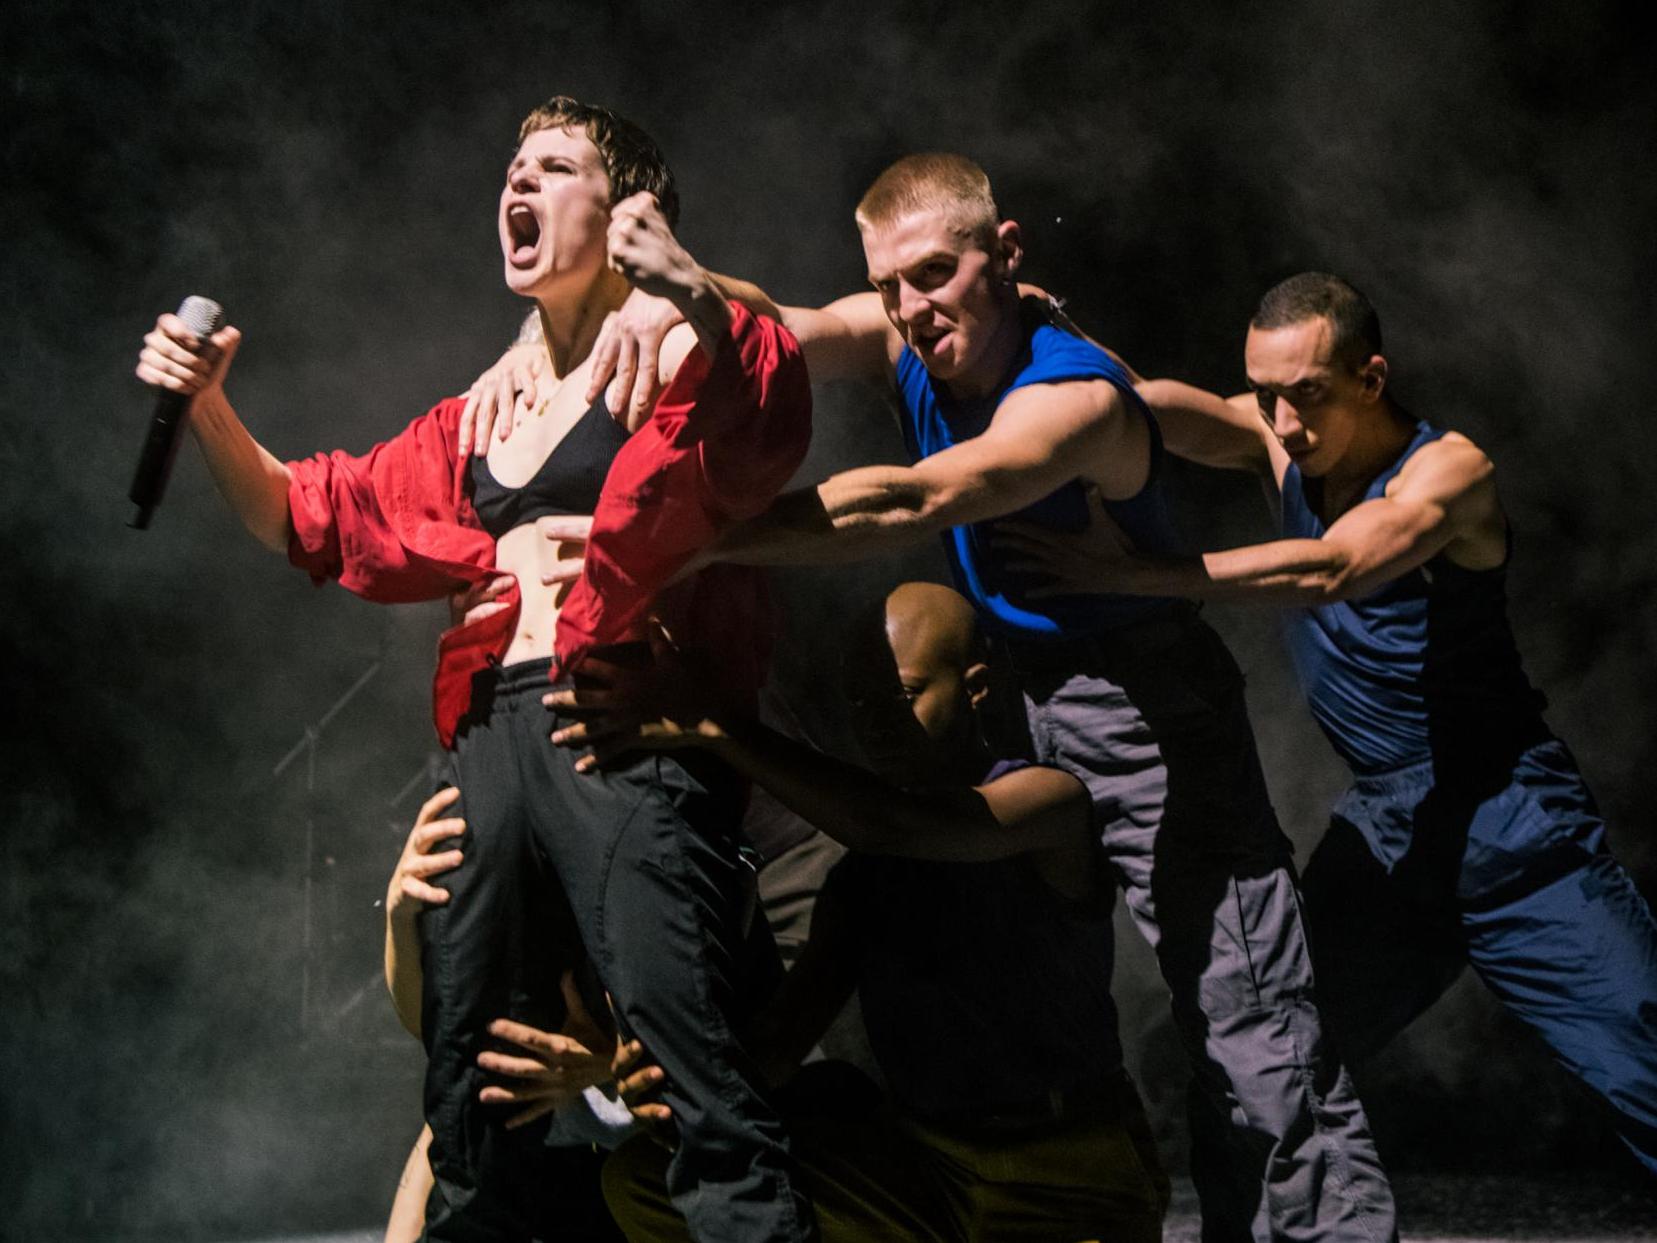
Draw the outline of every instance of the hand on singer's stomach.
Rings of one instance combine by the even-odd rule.
[[[535,526],[538,537],[536,543],[540,583],[557,587],[559,603],[582,571],[586,545],[593,521],[589,515],[549,515],[536,519]]]

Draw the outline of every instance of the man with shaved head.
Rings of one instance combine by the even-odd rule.
[[[1032,1240],[1098,1238],[1130,1243],[1159,1239],[1168,1190],[1136,1091],[1124,1071],[1110,986],[1113,952],[1110,890],[1094,843],[1090,799],[1082,782],[1058,768],[997,760],[991,741],[998,694],[973,606],[946,586],[912,582],[896,589],[851,639],[845,672],[858,737],[879,775],[827,757],[743,717],[720,712],[689,670],[674,670],[664,682],[564,693],[560,705],[601,714],[560,733],[564,745],[596,744],[595,755],[577,763],[589,771],[628,749],[703,750],[721,758],[850,850],[823,886],[802,955],[760,1020],[754,1047],[774,1081],[785,1082],[855,987],[873,1052],[889,1088],[891,1109],[874,1117],[790,1118],[796,1150],[825,1240]],[[612,1157],[604,1178],[613,1212],[633,1243],[687,1237],[665,1194],[663,1150],[642,1137]],[[630,1095],[663,1081],[653,1067],[629,1076]]]

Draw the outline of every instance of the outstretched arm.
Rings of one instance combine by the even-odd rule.
[[[730,297],[757,313],[777,319],[799,339],[812,378],[817,381],[848,379],[878,382],[888,378],[898,345],[895,332],[887,318],[878,294],[871,291],[848,295],[819,308],[778,305],[754,283],[723,275],[713,277]]]
[[[1104,381],[1029,386],[1006,397],[985,432],[910,466],[871,466],[837,474],[817,486],[783,494],[765,514],[731,528],[715,547],[710,559],[748,564],[828,563],[858,559],[900,549],[954,526],[1008,515],[1039,500],[1082,474],[1082,463],[1098,462],[1119,473],[1119,493],[1127,496],[1141,487],[1148,461],[1147,434],[1142,419],[1127,417],[1120,394]]]
[[[752,721],[723,729],[706,747],[763,787],[785,805],[844,846],[866,852],[921,859],[969,862],[1007,858],[1073,844],[1085,822],[1085,804],[1080,786],[1070,777],[1050,768],[1024,768],[984,785],[954,789],[905,790],[855,765],[837,760]]]
[[[1385,496],[1361,503],[1339,518],[1320,539],[1283,539],[1190,558],[1157,558],[1136,553],[1097,505],[1087,532],[1067,537],[1025,526],[1002,537],[1017,554],[1008,565],[1051,575],[1053,585],[1032,591],[1036,596],[1105,591],[1143,595],[1174,595],[1197,599],[1235,599],[1285,605],[1319,605],[1367,595],[1446,550],[1473,569],[1501,563],[1506,525],[1496,496],[1491,463],[1471,442],[1453,434],[1416,452]]]
[[[1203,465],[1222,468],[1248,470],[1266,477],[1273,471],[1273,441],[1259,414],[1255,396],[1247,393],[1228,399],[1173,379],[1139,381],[1135,388],[1156,416],[1167,449],[1175,455]]]
[[[777,305],[763,289],[751,282],[698,269],[724,297],[783,324],[798,340],[813,380],[849,379],[882,380],[889,376],[891,360],[895,355],[894,335],[876,294],[854,294],[819,309]],[[595,400],[602,391],[612,414],[620,415],[625,408],[634,422],[649,412],[676,360],[663,350],[676,326],[685,322],[685,314],[672,301],[637,290],[607,320],[596,345],[587,401]]]
[[[247,528],[263,545],[281,553],[287,550],[291,526],[288,498],[289,475],[287,467],[266,450],[249,434],[225,395],[222,383],[241,340],[240,331],[227,325],[206,342],[190,332],[176,315],[163,314],[147,336],[135,372],[148,386],[191,397],[189,425],[218,488]]]
[[[553,742],[566,747],[593,747],[594,753],[577,760],[577,771],[592,773],[614,756],[632,750],[702,749],[719,756],[817,828],[849,848],[879,854],[946,861],[988,861],[1073,845],[1086,824],[1086,794],[1073,778],[1050,768],[1024,768],[977,787],[909,790],[782,735],[753,720],[721,710],[701,677],[664,651],[657,633],[655,669],[636,673],[592,659],[583,667],[591,685],[546,695],[545,704],[580,714],[584,719],[553,734]]]

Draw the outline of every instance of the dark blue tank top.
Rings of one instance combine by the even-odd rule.
[[[1041,1108],[1053,1090],[1084,1093],[1110,1081],[1122,1066],[1117,1011],[1110,992],[1114,947],[1109,888],[1096,900],[1067,900],[1045,883],[1028,857],[984,863],[936,862],[851,852],[835,866],[824,886],[852,913],[847,922],[855,937],[860,1002],[870,1044],[896,1102],[912,1116],[941,1123],[963,1120],[968,1101],[975,1118],[999,1112],[1018,1114]],[[991,770],[986,782],[1025,764],[1005,761]]]
[[[1429,759],[1474,755],[1546,734],[1539,715],[1546,702],[1526,679],[1506,612],[1505,565],[1484,572],[1464,569],[1441,554],[1364,598],[1288,611],[1286,625],[1291,655],[1314,717],[1336,749],[1358,774],[1369,774]],[[1321,538],[1326,529],[1306,495],[1306,482],[1292,463],[1283,478],[1282,529],[1287,538]],[[1421,422],[1401,455],[1368,486],[1362,500],[1378,499],[1413,454],[1445,433]]]
[[[1107,511],[1141,552],[1173,553],[1172,529],[1159,479],[1163,451],[1159,428],[1122,367],[1096,346],[1052,324],[1030,303],[1024,305],[1025,344],[1003,384],[985,398],[961,402],[951,397],[906,345],[897,361],[896,376],[903,409],[903,430],[910,454],[916,461],[984,432],[1006,394],[1027,385],[1099,378],[1112,383],[1150,428],[1151,468],[1144,486],[1132,499],[1104,502]],[[1000,519],[951,528],[942,538],[958,590],[975,605],[987,629],[1004,635],[1056,639],[1098,634],[1169,608],[1169,599],[1098,594],[1029,600],[1027,592],[1041,581],[1038,576],[1007,569],[992,541],[999,522],[1024,521],[1066,533],[1085,529],[1088,511],[1084,485],[1077,479],[1023,510]]]

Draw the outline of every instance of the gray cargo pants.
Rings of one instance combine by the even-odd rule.
[[[1093,638],[1045,643],[1004,640],[1006,654],[1021,686],[1036,756],[1078,775],[1092,793],[1096,825],[1134,921],[1154,949],[1169,989],[1173,1014],[1192,1063],[1192,1173],[1201,1200],[1204,1240],[1387,1240],[1397,1237],[1393,1197],[1350,1078],[1323,1038],[1290,850],[1270,804],[1246,712],[1241,674],[1219,637],[1189,609],[1182,609]]]

